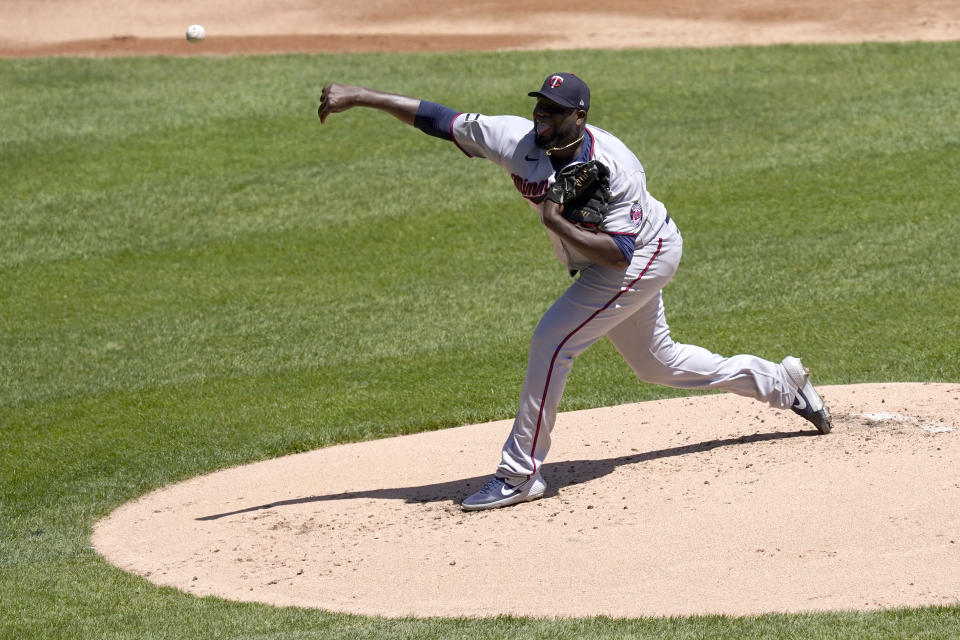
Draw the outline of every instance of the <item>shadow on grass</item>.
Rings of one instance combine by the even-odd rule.
[[[647,462],[661,459],[705,452],[718,448],[817,435],[818,431],[799,431],[801,432],[755,434],[734,438],[713,440],[693,444],[599,460],[580,460],[545,463],[541,471],[549,483],[545,498],[556,494],[561,488],[597,479],[608,474],[621,465]],[[417,486],[355,491],[287,499],[227,512],[199,517],[197,521],[209,521],[242,514],[281,507],[317,502],[366,498],[402,500],[407,503],[424,503],[454,500],[458,503],[479,488],[491,476],[479,476],[460,480]]]

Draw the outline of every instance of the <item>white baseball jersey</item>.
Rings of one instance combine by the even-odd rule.
[[[487,158],[508,172],[518,191],[535,208],[542,207],[548,189],[554,180],[555,169],[544,150],[535,145],[534,122],[518,116],[489,116],[473,113],[461,113],[454,119],[451,128],[454,143],[469,156]],[[636,251],[654,238],[668,218],[664,205],[647,193],[644,169],[636,156],[615,136],[599,128],[587,126],[580,155],[573,162],[584,162],[595,158],[610,169],[609,187],[612,195],[611,208],[601,227],[602,232],[633,237]],[[592,262],[564,243],[558,236],[548,231],[558,259],[572,270],[581,270],[590,266]]]
[[[606,335],[641,380],[680,388],[700,390],[724,390],[761,400],[779,408],[789,407],[797,393],[783,365],[745,354],[727,358],[697,346],[673,342],[666,320],[661,292],[677,270],[682,254],[682,236],[661,203],[647,193],[644,169],[634,154],[616,137],[597,127],[587,127],[581,150],[573,163],[597,159],[609,168],[612,206],[601,227],[632,260],[625,271],[594,264],[551,234],[557,256],[569,269],[581,271],[562,296],[545,312],[534,332],[518,409],[511,432],[505,442],[496,475],[513,486],[526,482],[539,473],[549,450],[557,409],[574,359],[597,340]],[[488,158],[508,172],[520,194],[537,210],[542,206],[556,170],[544,150],[536,146],[533,121],[517,116],[486,116],[474,113],[457,114],[452,109],[424,103],[415,124],[431,135],[454,141],[468,156]]]

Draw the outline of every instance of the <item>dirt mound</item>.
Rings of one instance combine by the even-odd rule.
[[[960,601],[960,516],[956,511],[960,488],[960,384],[880,384],[822,388],[835,419],[835,432],[823,437],[798,417],[734,395],[700,396],[562,414],[555,428],[555,443],[543,473],[550,487],[542,500],[488,512],[463,513],[457,504],[493,473],[510,420],[328,448],[222,471],[166,488],[126,505],[95,527],[94,544],[112,563],[151,580],[198,595],[389,616],[477,616],[507,614],[539,616],[657,616],[720,613],[733,615],[949,604]]]

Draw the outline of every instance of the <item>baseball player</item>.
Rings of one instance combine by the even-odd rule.
[[[636,156],[616,136],[587,123],[591,94],[584,80],[568,72],[548,75],[539,90],[527,94],[536,99],[531,119],[508,115],[493,116],[461,112],[424,100],[360,87],[332,84],[324,87],[318,112],[322,124],[330,114],[360,106],[384,111],[430,135],[453,142],[468,157],[489,159],[506,171],[518,192],[538,214],[559,260],[576,279],[543,316],[534,331],[518,410],[494,477],[460,505],[467,511],[501,507],[542,497],[547,486],[540,472],[549,449],[557,410],[574,358],[605,334],[642,381],[686,389],[729,391],[798,413],[826,434],[832,429],[829,413],[800,360],[790,355],[778,364],[752,355],[720,356],[700,347],[673,342],[665,317],[661,291],[676,273],[681,257],[683,238],[664,205],[647,192],[646,175]],[[592,200],[601,203],[585,214],[579,208],[584,185],[593,185]]]

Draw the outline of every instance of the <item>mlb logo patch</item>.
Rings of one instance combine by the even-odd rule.
[[[641,204],[638,202],[632,205],[630,212],[630,216],[633,222],[637,225],[642,224],[643,212]]]

